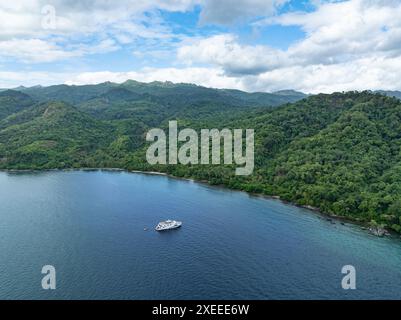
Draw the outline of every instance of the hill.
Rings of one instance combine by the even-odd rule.
[[[0,166],[17,169],[33,169],[56,168],[88,166],[92,164],[90,160],[103,146],[109,144],[112,136],[111,126],[100,122],[79,111],[73,107],[62,102],[50,102],[37,105],[10,116],[0,121]]]
[[[397,231],[401,230],[401,102],[397,99],[367,92],[352,92],[343,94],[319,95],[288,105],[269,110],[257,111],[244,117],[222,124],[221,127],[242,128],[254,128],[256,140],[255,169],[254,173],[248,177],[233,176],[233,167],[171,166],[156,168],[171,174],[205,181],[251,192],[278,196],[284,200],[301,205],[315,207],[328,214],[345,217],[359,221],[377,223]],[[131,162],[127,167],[138,168],[138,163]],[[135,161],[144,157],[142,153]]]
[[[5,91],[0,93],[0,102],[3,95],[3,116],[0,120],[0,169],[37,169],[91,167],[117,167],[133,170],[148,170],[165,172],[178,176],[191,178],[246,191],[276,196],[300,205],[315,207],[326,213],[364,222],[380,223],[401,233],[401,100],[372,92],[353,92],[315,95],[299,100],[300,96],[291,91],[276,93],[287,98],[291,97],[298,101],[271,108],[255,101],[264,101],[265,94],[249,94],[231,90],[215,90],[186,84],[158,83],[145,84],[129,81],[120,85],[108,83],[92,87],[85,93],[80,87],[65,89],[75,97],[61,91],[63,87],[51,88],[52,93],[61,89],[56,98],[69,97],[75,104],[58,101],[37,102],[38,94],[32,96],[16,91]],[[178,120],[180,128],[253,128],[255,132],[255,170],[251,176],[234,176],[234,166],[226,165],[215,166],[149,165],[146,161],[145,154],[148,145],[145,141],[145,134],[152,127],[166,127],[168,120]]]
[[[22,93],[18,91],[10,90],[0,91],[0,120],[14,113],[21,111],[26,108],[33,105],[34,103],[33,99],[29,95]]]

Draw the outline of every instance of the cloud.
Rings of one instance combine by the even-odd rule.
[[[284,67],[304,65],[334,64],[364,57],[392,57],[401,53],[401,3],[397,1],[377,1],[353,0],[344,2],[325,2],[318,6],[317,10],[312,12],[297,12],[280,15],[255,24],[257,27],[266,24],[278,24],[284,26],[300,26],[306,33],[306,38],[292,45],[286,50],[280,50],[260,45],[241,45],[235,35],[228,34],[218,35],[196,41],[179,49],[178,57],[191,64],[204,63],[220,66],[229,74],[257,74],[266,71]]]
[[[159,81],[166,81],[192,83],[208,87],[221,88],[229,88],[250,91],[272,92],[284,89],[294,89],[308,93],[312,93],[355,90],[372,90],[381,89],[396,90],[401,88],[401,78],[393,71],[401,68],[401,57],[395,57],[390,59],[376,58],[367,58],[329,65],[290,66],[268,71],[257,75],[235,76],[228,76],[222,68],[206,67],[160,68],[144,68],[139,70],[124,72],[113,72],[109,71],[65,73],[53,72],[0,72],[0,88],[15,87],[21,85],[30,86],[39,84],[46,85],[65,83],[72,85],[95,84],[107,81],[120,83],[130,79],[144,82]]]
[[[203,24],[217,24],[228,25],[240,20],[243,20],[249,18],[270,16],[275,13],[276,9],[285,3],[290,1],[288,0],[217,0],[205,0],[201,3],[203,7],[200,16],[200,22]]]
[[[255,16],[262,17],[270,16],[279,7],[290,0],[173,0],[121,0],[117,1],[101,0],[16,0],[14,1],[0,1],[0,38],[12,38],[18,36],[40,36],[52,34],[89,33],[98,32],[102,30],[118,30],[130,23],[135,25],[150,17],[144,13],[157,12],[161,10],[171,12],[189,12],[197,5],[201,7],[200,19],[202,23],[228,24],[244,18],[250,18]],[[55,14],[55,26],[51,28],[44,28],[42,23]]]
[[[159,10],[174,11],[184,11],[190,9],[193,5],[193,0],[140,0],[134,1],[122,0],[118,1],[98,0],[72,0],[68,1],[62,0],[18,0],[0,2],[0,50],[0,57],[16,57],[16,60],[33,63],[42,62],[51,62],[94,53],[108,52],[118,49],[119,45],[133,44],[139,39],[160,40],[159,44],[167,44],[170,40],[178,37],[160,17]],[[146,42],[141,44],[146,50]],[[28,47],[32,45],[32,50]]]
[[[278,50],[273,49],[266,46],[246,46],[238,44],[236,36],[229,34],[222,34],[192,42],[191,44],[185,45],[178,49],[178,60],[179,60],[191,65],[198,63],[203,63],[215,65],[224,69],[227,74],[232,75],[247,75],[258,74],[275,68],[283,64],[284,55]]]
[[[182,46],[178,51],[178,59],[192,66],[202,65],[221,68],[225,76],[240,78],[241,86],[247,89],[265,91],[292,88],[310,92],[329,92],[337,90],[370,89],[386,88],[401,89],[401,83],[394,75],[394,70],[400,65],[401,55],[401,2],[392,0],[351,0],[342,2],[324,1],[316,2],[316,10],[311,12],[292,12],[265,19],[254,24],[259,27],[265,25],[298,26],[306,32],[305,38],[293,44],[287,50],[281,50],[262,45],[243,45],[234,34],[223,34],[196,40]]]
[[[364,58],[336,64],[326,65],[321,64],[304,66],[295,66],[285,67],[261,74],[256,76],[243,78],[242,83],[246,90],[255,91],[275,91],[287,88],[293,89],[309,93],[329,93],[337,91],[364,90],[375,90],[379,89],[398,90],[401,88],[401,80],[393,71],[401,67],[401,58],[397,57],[392,59],[374,58]]]
[[[229,87],[239,89],[244,89],[241,83],[240,79],[233,78],[225,76],[222,70],[213,68],[204,68],[198,67],[196,68],[144,68],[138,71],[124,72],[111,72],[107,71],[99,72],[87,72],[78,74],[64,82],[67,84],[72,84],[76,85],[87,84],[95,84],[107,81],[119,83],[132,79],[143,82],[162,81],[171,81],[177,83],[193,83],[207,87],[224,88]]]
[[[301,12],[283,14],[283,15],[265,20],[267,24],[279,24],[285,26],[300,26],[307,34],[306,39],[292,46],[289,50],[289,54],[307,63],[330,63],[375,55],[389,56],[400,53],[401,27],[401,2],[392,0],[352,0],[343,2],[324,3],[319,6],[316,11],[307,13]]]
[[[219,88],[227,87],[250,91],[274,91],[282,89],[294,89],[312,93],[349,90],[380,89],[401,90],[401,78],[394,72],[401,67],[401,2],[397,0],[379,0],[313,1],[314,10],[290,12],[279,14],[274,10],[287,1],[272,1],[242,0],[237,2],[200,0],[144,1],[121,1],[113,3],[109,1],[68,1],[53,1],[60,23],[59,28],[55,31],[32,27],[40,24],[40,7],[45,1],[7,1],[0,4],[0,57],[28,62],[49,62],[116,50],[139,39],[138,46],[128,48],[133,58],[145,62],[145,57],[157,65],[159,60],[169,61],[165,67],[143,68],[125,72],[100,71],[96,72],[50,73],[0,73],[0,86],[10,86],[20,79],[23,84],[46,84],[64,82],[73,84],[96,83],[106,81],[122,82],[130,78],[141,81],[159,81],[187,82]],[[305,31],[305,37],[284,49],[278,49],[263,45],[244,44],[240,36],[228,32],[216,34],[221,28],[214,29],[214,34],[193,31],[192,36],[173,33],[173,26],[166,23],[158,12],[160,8],[170,11],[187,11],[197,4],[201,4],[201,22],[226,24],[243,19],[253,20],[251,27],[263,28],[267,26],[295,26]],[[95,65],[86,70],[97,70]],[[267,18],[254,20],[262,15]],[[86,34],[92,35],[87,42]]]
[[[175,50],[176,44],[187,37],[174,30],[174,26],[166,23],[160,12],[162,10],[170,12],[187,12],[191,10],[198,4],[201,8],[200,21],[207,23],[228,23],[244,18],[248,18],[256,14],[265,16],[274,12],[275,8],[289,0],[242,0],[232,1],[222,0],[218,1],[202,0],[121,0],[117,1],[101,0],[17,0],[0,2],[0,47],[11,51],[0,51],[0,57],[10,57],[15,56],[17,60],[33,63],[51,62],[84,55],[97,50],[105,40],[117,42],[113,49],[118,49],[118,45],[136,47],[134,52],[143,51],[163,52]],[[95,47],[91,49],[77,51],[70,48],[78,46],[82,43],[91,43],[86,45]],[[25,45],[29,43],[34,46],[31,54]],[[245,68],[244,73],[248,72],[253,66]],[[156,40],[159,48],[153,48]],[[242,73],[241,68],[234,72]],[[41,49],[44,55],[38,54]],[[102,39],[97,42],[93,39]]]
[[[238,89],[248,91],[257,91],[270,92],[288,88],[312,93],[354,90],[377,89],[382,88],[393,90],[401,88],[401,79],[392,71],[401,67],[401,58],[395,58],[390,60],[376,59],[363,59],[359,61],[347,62],[336,65],[317,65],[305,67],[295,66],[275,70],[256,75],[251,75],[240,77],[231,77],[226,75],[222,69],[205,67],[167,68],[144,68],[136,71],[122,72],[101,71],[97,72],[69,73],[48,72],[44,73],[36,72],[0,72],[0,87],[14,87],[22,84],[28,86],[39,84],[46,85],[63,83],[79,85],[86,84],[94,84],[109,81],[120,83],[126,80],[131,79],[145,82],[158,81],[166,81],[192,83],[208,87]]]
[[[68,52],[63,50],[58,46],[39,39],[30,39],[26,40],[14,39],[13,40],[1,41],[0,44],[0,56],[7,57],[19,60],[26,62],[48,62],[67,58],[75,55],[73,52]]]
[[[26,63],[35,63],[52,62],[69,58],[82,56],[88,54],[103,53],[117,50],[118,48],[112,40],[105,40],[101,41],[95,45],[86,45],[80,44],[69,50],[67,50],[55,43],[38,39],[11,39],[13,40],[0,41],[0,57],[7,58],[12,58],[14,61],[19,60]]]
[[[89,33],[98,32],[110,27],[119,27],[120,23],[124,24],[135,19],[141,20],[144,12],[155,10],[180,11],[185,11],[193,6],[193,0],[139,0],[135,1],[125,0],[114,1],[102,0],[72,0],[68,1],[62,0],[19,0],[17,1],[2,1],[0,4],[0,37],[30,36],[47,35],[52,34]],[[55,26],[51,28],[43,28],[43,23],[53,13],[46,8],[54,8],[55,18]]]
[[[31,86],[40,84],[45,86],[63,83],[67,79],[70,77],[73,77],[73,75],[65,73],[54,72],[34,71],[26,71],[22,72],[10,71],[0,71],[0,88],[14,88],[22,85],[25,86]]]

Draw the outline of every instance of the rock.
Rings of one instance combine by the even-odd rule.
[[[389,233],[386,229],[378,227],[371,227],[367,230],[369,230],[369,232],[376,236],[381,237],[390,235],[389,234]]]

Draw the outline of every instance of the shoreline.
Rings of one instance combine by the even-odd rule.
[[[164,172],[152,171],[131,170],[120,168],[66,168],[64,169],[0,169],[0,172],[11,173],[30,173],[53,172],[68,172],[79,171],[88,172],[99,171],[120,172],[164,176],[170,178],[204,184],[210,187],[214,187],[232,191],[243,192],[250,196],[272,200],[280,201],[282,203],[310,211],[312,213],[320,218],[322,218],[334,224],[333,220],[337,220],[342,226],[346,223],[352,224],[372,235],[374,235],[369,229],[369,223],[356,220],[348,217],[344,217],[327,213],[316,207],[308,205],[301,205],[285,200],[281,199],[281,197],[277,195],[269,195],[261,193],[255,193],[249,192],[239,189],[230,188],[225,185],[211,185],[208,181],[196,180],[194,179],[176,176]],[[386,229],[384,230],[389,233],[384,235],[386,237],[392,237],[401,236],[397,233]]]

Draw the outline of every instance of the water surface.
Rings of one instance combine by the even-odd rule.
[[[0,299],[312,299],[344,299],[401,298],[401,242],[397,239],[377,238],[352,225],[333,224],[307,210],[285,204],[279,201],[249,196],[245,193],[212,187],[194,182],[153,175],[100,171],[87,172],[0,173]],[[46,291],[41,288],[41,267],[48,264],[55,266],[57,273],[57,290]],[[343,290],[341,286],[341,267],[350,264],[356,267],[357,273],[357,290]],[[152,229],[158,222],[170,218],[183,221],[183,228],[159,234]]]

